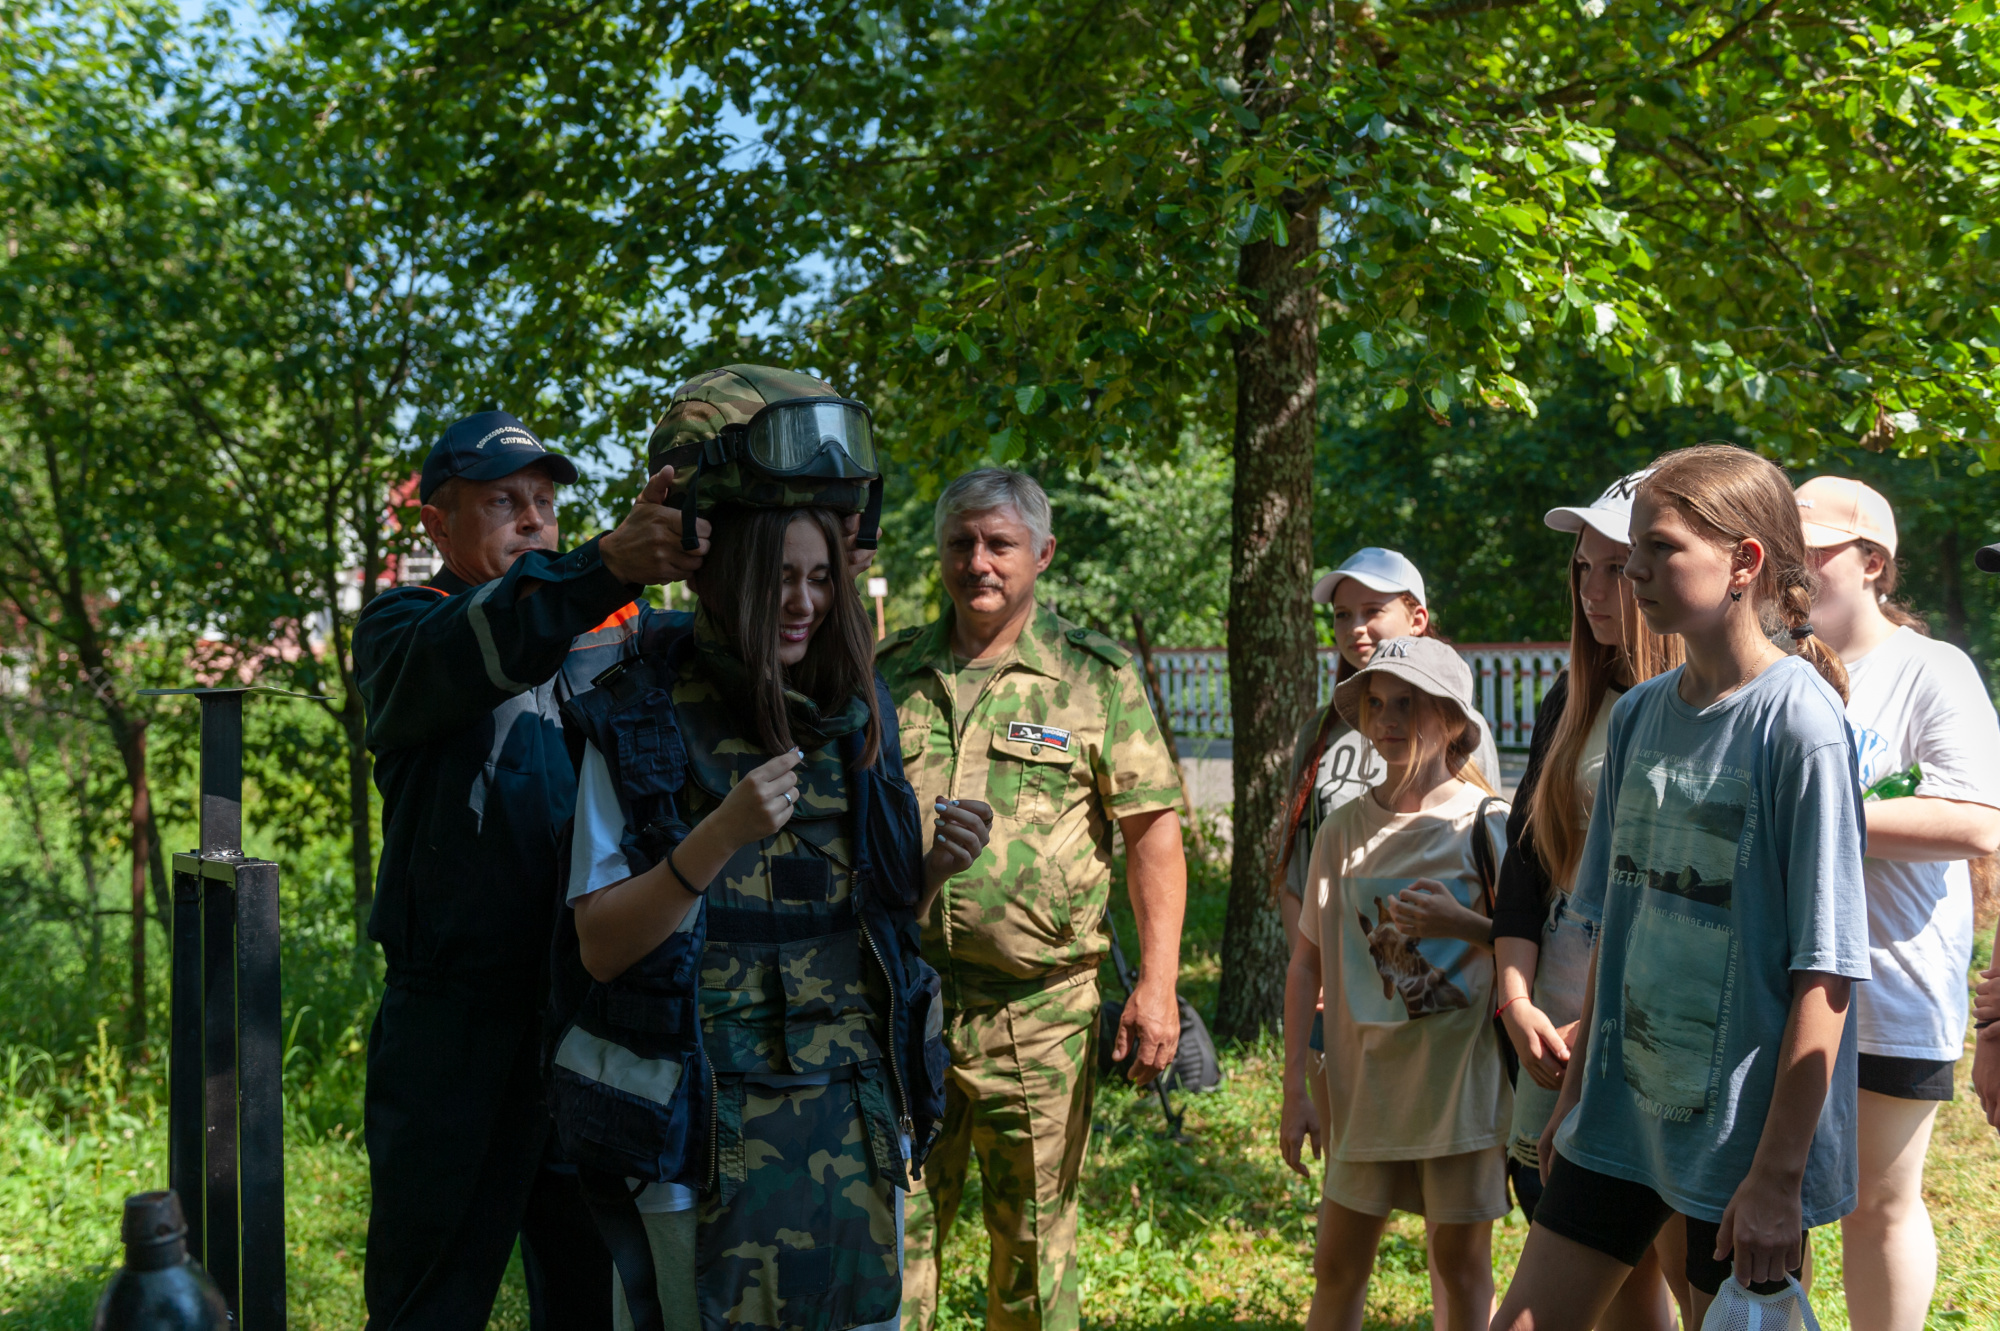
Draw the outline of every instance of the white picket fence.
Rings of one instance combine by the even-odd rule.
[[[1569,659],[1567,643],[1502,643],[1498,644],[1454,644],[1473,672],[1479,705],[1501,749],[1526,749],[1531,743],[1537,705]],[[1187,738],[1233,739],[1226,649],[1156,650],[1153,655],[1175,734]],[[1322,649],[1317,657],[1318,695],[1322,706],[1331,699],[1338,656],[1332,649]]]

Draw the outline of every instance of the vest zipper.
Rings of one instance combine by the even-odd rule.
[[[892,1046],[884,1052],[897,1098],[899,1114],[899,1127],[905,1136],[913,1139],[913,1122],[895,1050],[893,1046],[897,1005],[895,977],[889,972],[880,950],[860,910],[858,869],[851,875],[850,892],[855,900],[857,921],[872,955],[885,978],[889,996],[889,1013],[888,1032]]]
[[[711,1108],[708,1138],[709,1164],[708,1172],[710,1187],[719,1190],[719,1093],[718,1082],[712,1063],[704,1058],[708,1078]]]

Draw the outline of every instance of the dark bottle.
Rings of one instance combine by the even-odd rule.
[[[168,1190],[134,1195],[126,1200],[121,1231],[127,1264],[113,1278],[97,1306],[92,1325],[93,1331],[222,1331],[231,1324],[226,1302],[212,1280],[189,1256],[186,1243],[187,1229],[177,1194]]]

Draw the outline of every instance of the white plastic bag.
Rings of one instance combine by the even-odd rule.
[[[1702,1331],[1821,1331],[1805,1292],[1796,1279],[1786,1276],[1786,1288],[1767,1294],[1753,1293],[1732,1276],[1724,1280],[1702,1323]]]

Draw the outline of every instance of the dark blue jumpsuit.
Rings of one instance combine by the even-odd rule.
[[[628,653],[659,613],[633,604],[638,588],[621,583],[603,567],[594,540],[564,555],[525,553],[501,579],[474,587],[446,571],[423,586],[397,588],[372,601],[355,628],[354,650],[383,810],[383,846],[369,931],[385,952],[387,985],[369,1041],[365,1128],[373,1192],[364,1283],[370,1328],[484,1328],[516,1238],[521,1242],[535,1328],[609,1328],[610,1264],[571,1170],[555,1159],[538,1049],[557,892],[557,833],[574,808],[575,776],[560,724],[559,705]]]

